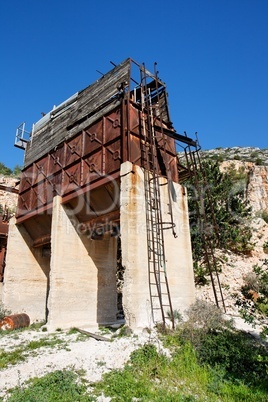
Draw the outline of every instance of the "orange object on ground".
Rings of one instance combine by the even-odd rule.
[[[24,313],[20,313],[22,314],[16,314],[4,317],[0,322],[0,329],[5,330],[10,330],[17,329],[29,326],[30,324],[30,319],[28,315]]]

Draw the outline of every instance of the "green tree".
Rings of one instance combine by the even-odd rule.
[[[227,249],[240,253],[246,253],[250,251],[252,247],[250,241],[252,234],[249,224],[248,219],[251,213],[251,208],[248,202],[245,198],[245,192],[247,181],[247,175],[241,171],[237,172],[232,168],[225,173],[220,171],[218,160],[204,160],[201,165],[201,169],[197,172],[198,184],[192,180],[187,184],[188,192],[190,224],[194,264],[196,270],[200,270],[200,266],[205,265],[205,243],[208,239],[214,248]]]
[[[7,176],[12,175],[12,170],[4,165],[4,164],[0,162],[0,174],[6,175]]]
[[[21,171],[22,167],[21,166],[17,164],[17,166],[16,164],[13,170],[13,175],[18,176],[20,176]]]

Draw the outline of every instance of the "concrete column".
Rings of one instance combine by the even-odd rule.
[[[122,251],[122,263],[125,268],[123,294],[123,306],[127,325],[136,330],[154,325],[152,320],[150,294],[149,290],[146,216],[144,186],[144,175],[142,169],[126,161],[121,167],[120,224]],[[173,197],[171,201],[177,237],[174,237],[171,229],[164,230],[164,239],[167,274],[173,309],[178,310],[182,313],[193,303],[195,297],[192,256],[189,228],[187,202],[187,197],[182,185],[173,183]],[[160,187],[161,196],[162,218],[166,228],[170,227],[170,203],[167,184]]]
[[[174,237],[172,230],[168,229],[164,230],[165,251],[167,274],[172,303],[173,310],[177,310],[183,314],[195,300],[195,291],[193,267],[190,233],[187,196],[186,189],[178,183],[172,183],[171,202],[173,217],[175,225],[174,229],[177,237]],[[168,195],[168,186],[164,185],[160,187],[162,206],[162,214],[163,222],[168,223],[163,227],[169,227],[168,222],[171,222],[170,207],[170,201]]]
[[[24,226],[15,224],[15,218],[11,218],[9,225],[9,231],[3,291],[3,305],[14,313],[20,313],[24,312],[29,315],[31,322],[36,321],[43,321],[46,317],[46,309],[47,287],[49,268],[49,258],[43,257],[41,248],[35,249],[32,246],[32,240]]]
[[[48,325],[49,329],[66,328],[73,326],[84,326],[94,328],[100,323],[115,321],[117,309],[116,278],[116,240],[107,235],[103,240],[92,240],[79,232],[80,223],[73,214],[71,209],[61,204],[61,197],[54,197],[52,221],[51,246],[51,256],[50,289],[48,303]]]
[[[129,162],[125,162],[121,166],[120,218],[121,248],[122,246],[122,264],[125,268],[123,291],[123,305],[126,322],[133,330],[138,330],[147,327],[153,326],[150,301],[148,271],[147,235],[146,228],[145,201],[144,186],[144,176],[142,170]]]

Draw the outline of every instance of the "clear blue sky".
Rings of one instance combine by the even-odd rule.
[[[158,63],[159,76],[167,85],[171,115],[175,129],[180,133],[186,132],[191,137],[197,130],[202,148],[241,146],[255,146],[267,149],[268,119],[268,0],[101,0],[1,0],[0,5],[0,93],[0,161],[12,168],[23,163],[23,151],[13,147],[16,127],[25,120],[28,129],[41,118],[41,112],[47,112],[73,94],[87,86],[99,78],[98,70],[104,73],[112,68],[110,60],[117,64],[129,57],[140,63],[145,62],[146,68],[153,70],[154,61]]]

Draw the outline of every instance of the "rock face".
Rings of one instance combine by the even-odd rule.
[[[8,192],[0,189],[0,204],[4,210],[5,205],[8,208],[11,214],[14,214],[16,209],[18,195],[10,192]],[[17,185],[18,179],[13,177],[8,177],[1,175],[0,176],[0,185],[1,185],[12,188],[17,188]]]
[[[245,284],[244,279],[247,274],[252,272],[253,267],[257,265],[261,267],[268,256],[264,244],[268,242],[268,223],[266,222],[268,214],[268,155],[266,150],[260,154],[256,154],[258,148],[251,148],[241,149],[244,151],[239,153],[239,159],[245,158],[245,160],[232,159],[239,148],[232,148],[231,154],[222,149],[219,155],[225,155],[229,160],[220,161],[218,150],[205,151],[202,156],[214,159],[219,160],[221,171],[226,171],[231,168],[241,173],[241,184],[245,191],[245,195],[249,202],[252,208],[252,215],[250,223],[253,235],[252,240],[254,247],[250,255],[238,255],[228,251],[224,251],[216,250],[216,255],[222,263],[222,269],[219,275],[223,293],[227,313],[234,317],[239,317],[239,311],[235,304],[237,295],[243,297],[241,293],[241,286]],[[209,283],[208,285],[200,287],[196,286],[196,297],[212,302],[214,302],[212,287]],[[251,153],[256,158],[262,159],[265,165],[259,165],[250,160]],[[248,331],[255,332],[252,328],[247,328]],[[242,322],[241,327],[246,328],[245,324]],[[261,218],[265,216],[265,220]]]
[[[249,201],[252,208],[253,215],[259,212],[268,212],[268,166],[259,166],[252,162],[233,160],[228,160],[230,161],[225,161],[220,164],[221,171],[227,171],[231,168],[239,172],[244,172],[245,174],[244,179],[241,179],[245,188],[245,196]]]
[[[248,195],[253,211],[264,211],[268,213],[268,166],[259,166],[253,165],[249,172]]]

